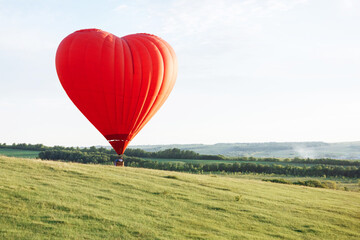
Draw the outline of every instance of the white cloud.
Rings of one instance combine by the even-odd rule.
[[[228,33],[235,32],[244,27],[244,24],[249,24],[253,25],[252,22],[258,18],[268,17],[278,12],[290,10],[298,5],[306,2],[306,0],[291,1],[279,0],[270,0],[265,2],[257,0],[237,1],[199,0],[197,1],[184,0],[174,2],[168,12],[162,13],[163,18],[164,18],[163,31],[168,33],[173,32],[180,33],[184,35],[201,34],[205,32],[210,32],[218,28],[223,30],[220,32],[228,31]]]
[[[166,11],[161,11],[149,10],[149,13],[154,14],[159,20],[159,35],[165,38],[174,45],[178,51],[185,52],[192,55],[202,56],[219,54],[218,50],[221,45],[221,54],[232,53],[236,47],[238,49],[240,44],[244,42],[251,44],[252,39],[260,39],[262,34],[266,29],[267,22],[271,22],[275,16],[294,9],[300,5],[306,3],[306,0],[291,1],[281,0],[270,0],[266,1],[256,0],[247,0],[243,1],[231,0],[224,1],[214,0],[199,0],[195,1],[187,0],[173,1]]]
[[[338,0],[337,3],[339,9],[341,13],[345,15],[346,16],[352,16],[359,15],[360,9],[360,1],[356,0]]]
[[[113,10],[117,11],[121,11],[127,8],[128,6],[126,4],[123,4],[119,5]]]

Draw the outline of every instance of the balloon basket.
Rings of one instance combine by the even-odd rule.
[[[118,167],[124,167],[124,160],[122,159],[117,159],[115,162],[115,166]]]
[[[124,166],[124,162],[116,162],[116,166],[119,167],[123,167]]]

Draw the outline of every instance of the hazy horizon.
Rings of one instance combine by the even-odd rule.
[[[201,145],[208,146],[224,144],[230,144],[228,145],[237,144],[266,144],[273,143],[277,144],[292,143],[298,144],[305,143],[315,143],[336,144],[356,143],[360,143],[360,141],[344,141],[336,142],[316,141],[271,141],[267,142],[221,142],[209,144],[203,143],[176,143],[154,144],[131,144],[127,147],[132,148],[139,146],[162,146],[183,145]],[[96,147],[102,147],[111,148],[111,145],[106,143],[107,144],[89,145],[59,145],[55,144],[53,145],[49,145],[39,142],[35,143],[21,142],[0,142],[0,144],[1,144],[5,143],[6,145],[17,144],[42,144],[46,146],[52,147],[54,146],[75,147],[86,148],[95,146]]]

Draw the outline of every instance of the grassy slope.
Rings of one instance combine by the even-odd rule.
[[[360,193],[360,179],[353,178],[331,177],[306,177],[288,176],[284,175],[268,174],[261,174],[251,173],[239,174],[235,173],[231,174],[223,173],[216,173],[219,174],[226,175],[226,177],[245,179],[261,180],[266,179],[285,179],[291,182],[301,181],[316,180],[320,180],[318,181],[323,182],[330,181],[335,182],[337,191],[338,190],[345,190],[352,191]]]
[[[26,150],[16,149],[12,149],[0,148],[0,155],[3,155],[11,157],[15,157],[32,158],[37,158],[39,153],[39,151]]]
[[[189,174],[134,168],[116,168],[112,166],[86,165],[46,161],[0,157],[0,239],[160,239],[360,239],[360,193],[285,185],[252,180]],[[236,202],[236,197],[242,198]]]

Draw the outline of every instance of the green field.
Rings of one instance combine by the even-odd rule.
[[[0,155],[2,155],[12,157],[30,158],[37,158],[39,153],[39,151],[26,150],[16,149],[0,148]]]
[[[5,157],[0,157],[0,239],[360,239],[360,194],[356,192],[313,188],[272,183],[251,179],[234,178],[220,175],[201,175],[136,168],[118,168],[111,166],[69,163]]]
[[[317,164],[313,164],[305,163],[307,164],[301,163],[295,163],[279,161],[278,162],[260,161],[250,161],[230,160],[213,160],[193,159],[176,159],[156,158],[144,158],[142,159],[160,162],[164,162],[181,163],[195,163],[202,164],[221,163],[227,163],[232,164],[237,162],[240,163],[250,163],[268,165],[274,164],[281,165],[304,166],[312,166]]]

